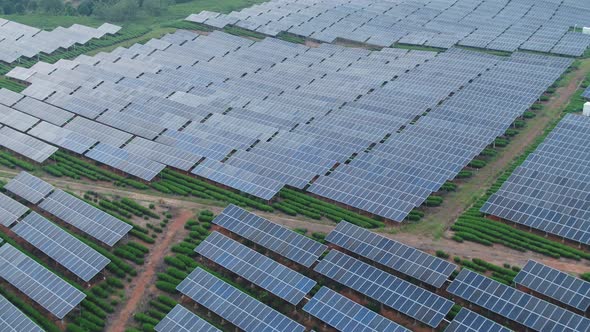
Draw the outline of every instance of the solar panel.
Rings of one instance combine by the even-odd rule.
[[[440,288],[456,268],[454,264],[448,262],[391,239],[386,238],[382,236],[342,220],[333,231],[328,234],[325,240],[342,248],[361,256],[374,261],[426,283],[434,286]]]
[[[0,192],[0,224],[4,226],[9,227],[13,223],[19,218],[23,216],[28,210],[28,208],[20,203],[5,195]]]
[[[24,171],[20,173],[3,187],[7,190],[23,198],[33,204],[37,204],[50,193],[55,189],[52,185]]]
[[[216,332],[220,330],[182,306],[178,304],[153,328],[157,332]]]
[[[63,318],[86,297],[86,295],[20,251],[9,244],[5,244],[0,249],[0,277],[4,279],[23,293],[54,315],[59,319]]]
[[[275,295],[296,306],[305,296],[315,286],[316,282],[293,270],[284,266],[245,246],[240,243],[217,232],[214,232],[195,249],[196,252]]]
[[[445,330],[445,332],[510,332],[511,330],[487,318],[467,309],[462,308],[449,325]]]
[[[40,208],[54,215],[59,218],[109,246],[113,246],[131,230],[132,226],[73,196],[59,189],[56,190],[39,205]]]
[[[7,332],[43,332],[43,330],[16,307],[0,294],[0,330]]]
[[[568,113],[544,141],[512,174],[502,186],[481,208],[481,212],[505,219],[584,244],[590,244],[590,206],[587,194],[590,190],[590,150],[583,148],[590,139],[590,118]]]
[[[347,298],[326,287],[322,287],[304,307],[304,311],[314,316],[340,331],[357,331],[394,332],[411,331],[407,329],[359,304],[358,304]]]
[[[558,270],[532,260],[529,260],[514,279],[515,283],[554,299],[569,306],[580,310],[586,312],[590,306],[590,283]]]
[[[176,148],[155,142],[139,137],[135,137],[132,141],[125,145],[124,150],[128,151],[137,155],[145,156],[150,159],[161,163],[170,166],[186,171],[190,170],[202,157]]]
[[[62,126],[71,119],[73,118],[74,114],[64,110],[35,99],[28,97],[26,97],[15,104],[13,108],[45,121],[49,122],[58,126]]]
[[[428,325],[434,328],[438,326],[452,308],[453,302],[396,277],[343,253],[333,250],[316,266],[315,271],[359,292],[402,313]]]
[[[476,273],[467,269],[463,269],[447,289],[449,293],[468,301],[497,314],[507,318],[535,331],[590,331],[590,319],[586,318],[508,286]]]
[[[3,124],[13,128],[19,131],[25,132],[39,121],[39,119],[26,114],[11,108],[0,105],[0,124]]]
[[[304,266],[309,267],[315,262],[328,247],[322,244],[247,211],[230,203],[212,222],[234,233]]]
[[[102,143],[99,143],[84,155],[87,157],[97,161],[135,176],[146,181],[150,181],[160,173],[165,167],[165,165],[151,160],[142,156],[134,154],[119,148]]]
[[[6,105],[7,106],[11,106],[15,104],[17,102],[24,97],[23,95],[4,88],[0,88],[0,104]]]
[[[59,149],[55,147],[28,135],[22,133],[5,126],[5,127],[0,128],[0,145],[38,163],[43,163]]]
[[[29,131],[28,134],[55,145],[79,154],[82,154],[93,146],[97,141],[82,134],[60,127],[54,125],[47,122],[41,122]]]
[[[16,234],[56,261],[83,280],[87,282],[95,276],[109,264],[110,260],[62,229],[33,211],[11,229]]]
[[[268,331],[303,332],[306,328],[275,310],[258,301],[252,297],[212,275],[201,268],[197,268],[177,286],[177,290],[218,315],[239,328],[247,332]]]

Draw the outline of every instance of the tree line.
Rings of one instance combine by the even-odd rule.
[[[71,0],[0,0],[0,13],[4,15],[38,13],[52,15],[81,16],[93,16],[103,20],[114,22],[126,21],[134,19],[142,15],[159,16],[166,12],[169,6],[177,2],[187,2],[192,0],[87,0],[75,1]]]

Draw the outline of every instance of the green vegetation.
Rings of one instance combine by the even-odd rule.
[[[251,207],[263,211],[272,212],[273,208],[264,201],[255,197],[251,197],[245,194],[240,194],[227,190],[190,176],[184,175],[180,173],[166,169],[161,174],[162,180],[151,183],[152,188],[158,191],[169,194],[175,194],[183,196],[191,195],[200,198],[220,201],[233,204],[244,207]]]
[[[56,162],[43,167],[43,170],[54,176],[60,177],[65,176],[75,179],[86,178],[95,181],[105,181],[114,182],[114,185],[124,187],[129,186],[141,190],[150,188],[146,184],[132,179],[121,176],[107,170],[61,150],[59,150],[51,158]]]
[[[454,257],[454,261],[459,264],[463,267],[471,270],[475,272],[487,275],[492,279],[504,284],[508,285],[512,285],[514,279],[519,272],[509,268],[498,266],[477,258],[470,260],[465,260],[458,257]]]
[[[383,222],[372,218],[367,217],[315,198],[303,193],[291,189],[283,188],[279,193],[280,200],[278,204],[274,204],[273,206],[288,214],[294,215],[299,214],[307,216],[314,219],[319,219],[325,217],[337,223],[343,219],[358,226],[366,228],[377,228],[385,226]]]

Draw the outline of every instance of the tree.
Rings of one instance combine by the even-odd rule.
[[[78,12],[79,14],[84,16],[88,16],[92,15],[94,9],[94,5],[92,1],[90,0],[85,0],[80,3],[78,7]]]
[[[62,13],[64,9],[64,5],[63,1],[59,0],[40,0],[40,7],[43,12],[54,14]]]
[[[103,20],[116,22],[125,21],[135,18],[137,16],[139,9],[139,5],[137,0],[122,0],[113,4],[105,3],[100,3],[96,4],[94,10],[94,14]]]
[[[143,0],[142,2],[142,6],[145,11],[149,14],[155,16],[160,16],[167,10],[169,5],[170,5],[170,1],[166,0]]]

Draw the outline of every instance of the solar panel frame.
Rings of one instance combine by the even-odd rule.
[[[435,328],[442,322],[453,306],[453,302],[437,295],[370,265],[338,251],[332,250],[320,262],[313,270],[332,279],[358,292],[392,308],[429,326]]]
[[[198,267],[176,287],[178,291],[194,300],[239,328],[247,332],[268,331],[303,332],[305,327],[294,321],[243,292],[212,275],[199,267]]]
[[[314,264],[317,260],[326,250],[327,246],[308,238],[282,226],[247,211],[232,204],[230,204],[211,222],[268,249],[278,254],[304,266],[309,267]]]
[[[530,259],[519,272],[515,278],[514,283],[525,287],[576,309],[586,312],[590,306],[590,283],[558,270]]]
[[[273,260],[218,232],[213,232],[202,242],[194,249],[194,251],[273,294],[294,305],[300,303],[316,284],[316,282],[297,272]]]
[[[153,329],[157,332],[222,332],[220,330],[203,319],[193,313],[179,304],[177,304]]]
[[[0,249],[0,277],[4,279],[47,310],[59,319],[62,319],[87,296],[86,295],[20,251],[9,244],[5,244]]]
[[[41,328],[29,318],[15,306],[7,300],[4,296],[0,295],[0,330],[7,332],[43,332],[45,331]]]
[[[590,319],[584,317],[506,285],[464,268],[447,289],[449,293],[509,319],[535,331],[549,331],[553,330],[568,331],[585,331],[590,330]]]
[[[459,312],[444,331],[445,332],[510,332],[511,330],[487,318],[465,308],[461,308]]]
[[[40,208],[55,216],[111,247],[123,238],[133,227],[126,223],[62,190],[57,189],[39,205]]]
[[[32,212],[16,225],[12,229],[16,234],[53,259],[68,270],[86,282],[92,279],[106,267],[110,262],[110,260],[59,227],[35,212]]]
[[[410,330],[386,318],[324,286],[323,286],[303,308],[304,311],[317,318],[340,331],[355,331],[396,332],[405,332]]]
[[[0,224],[6,227],[8,227],[16,221],[26,213],[29,209],[25,206],[9,197],[1,193],[0,194]]]
[[[43,163],[55,153],[58,149],[58,148],[44,142],[33,137],[15,130],[7,126],[1,127],[0,125],[0,145],[25,157],[39,163]]]
[[[342,220],[333,231],[328,234],[326,241],[331,243],[356,254],[379,263],[387,267],[417,279],[438,288],[440,288],[455,270],[457,266],[439,258],[428,254],[394,240],[386,238],[382,236]]]
[[[10,192],[24,199],[33,204],[37,204],[53,191],[55,188],[48,183],[36,177],[25,171],[24,170],[5,185],[4,188]]]

